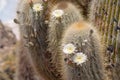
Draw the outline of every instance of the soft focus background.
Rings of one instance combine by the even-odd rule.
[[[16,16],[16,12],[17,4],[19,0],[0,0],[0,80],[13,80],[15,77],[14,78],[15,74],[15,70],[16,66],[14,65],[16,64],[15,61],[16,61],[15,56],[17,52],[16,53],[17,43],[20,40],[19,35],[19,29],[18,25],[13,22],[13,20]]]
[[[11,27],[13,31],[16,35],[17,39],[19,39],[19,33],[17,25],[13,22],[13,20],[16,16],[16,10],[17,4],[19,0],[0,0],[0,20],[6,25],[10,25],[7,27]]]

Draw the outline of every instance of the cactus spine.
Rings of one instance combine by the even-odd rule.
[[[63,50],[63,45],[70,44],[68,43],[73,43],[79,51],[85,53],[83,54],[87,55],[87,61],[81,65],[77,65],[72,62],[73,63],[66,63],[67,67],[67,72],[65,73],[68,73],[68,77],[69,79],[67,80],[91,80],[89,79],[94,80],[104,80],[104,76],[103,75],[104,73],[102,67],[102,60],[100,56],[102,54],[101,51],[102,48],[100,42],[101,44],[99,36],[96,30],[97,29],[94,29],[92,25],[84,21],[80,21],[80,22],[72,24],[65,32],[65,33],[62,40],[62,48]],[[66,58],[66,56],[63,57]]]

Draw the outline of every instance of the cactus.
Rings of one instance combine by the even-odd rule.
[[[45,80],[67,80],[72,79],[77,80],[85,78],[87,80],[91,77],[91,80],[103,80],[102,68],[101,59],[99,55],[101,50],[98,49],[101,48],[100,43],[97,32],[93,27],[89,27],[89,23],[84,22],[83,20],[85,20],[88,18],[89,9],[89,5],[92,0],[84,0],[82,3],[80,0],[76,0],[79,6],[79,10],[74,4],[70,3],[75,1],[70,0],[64,1],[64,0],[60,2],[61,1],[57,0],[55,4],[51,2],[55,0],[48,1],[42,0],[35,0],[28,3],[28,1],[26,0],[22,0],[24,1],[21,1],[17,11],[18,15],[18,19],[13,20],[20,25],[21,37],[21,48],[20,46],[21,56],[18,58],[20,58],[18,62],[24,62],[17,65],[19,65],[18,70],[19,75],[18,76],[18,80],[23,79],[21,80],[26,80],[25,76],[22,76],[22,75],[26,75],[25,72],[19,71],[22,67],[22,66],[26,67],[29,75],[31,75],[32,76],[27,76],[27,79],[32,80],[38,80],[34,77],[34,73],[32,73],[32,69],[35,73],[38,73],[38,79],[39,79],[41,75]],[[77,67],[78,66],[73,67],[73,71],[64,61],[64,56],[62,52],[61,53],[61,49],[60,45],[65,43],[63,42],[70,42],[66,40],[68,40],[79,43],[80,42],[81,42],[78,38],[73,36],[75,34],[72,34],[68,36],[69,30],[71,31],[72,27],[71,29],[70,25],[77,22],[79,21],[82,22],[83,21],[83,27],[85,26],[85,30],[75,30],[73,28],[73,32],[78,36],[82,36],[82,39],[86,38],[91,41],[88,41],[89,45],[86,49],[90,52],[90,55],[86,54],[89,52],[85,51],[85,55],[90,56],[87,58],[91,61],[86,62],[86,65],[81,66]],[[54,10],[60,10],[61,14],[57,13],[60,15],[54,15]],[[27,57],[27,54],[29,57],[27,61],[23,59],[22,61],[22,57]],[[76,70],[80,71],[82,74],[82,71],[84,75],[78,73]],[[28,61],[28,65],[25,66],[25,63]],[[72,71],[76,72],[74,73],[68,73]],[[77,35],[74,31],[78,31]],[[78,48],[80,46],[81,48],[80,44],[78,44]],[[51,13],[47,12],[51,11]],[[47,19],[49,19],[49,23],[48,21]],[[21,76],[21,78],[19,78],[19,76]],[[92,31],[89,33],[87,32]],[[87,69],[88,71],[84,70]],[[50,7],[50,8],[47,7],[51,6]],[[80,31],[84,32],[82,33]],[[62,39],[62,44],[61,42]],[[99,63],[98,65],[96,64]],[[19,73],[24,73],[22,74]]]
[[[67,27],[71,24],[80,20],[83,20],[83,18],[81,14],[80,14],[78,9],[72,4],[68,2],[61,2],[57,4],[56,4],[51,11],[51,14],[49,22],[48,37],[48,43],[49,41],[48,46],[48,51],[52,53],[52,62],[56,64],[55,66],[59,68],[58,66],[60,66],[62,62],[61,60],[63,60],[60,52],[59,53],[60,49],[59,45],[61,44],[61,40],[64,30],[68,28]],[[63,11],[63,15],[61,12],[62,15],[61,16],[57,18],[53,12],[55,11],[58,10]],[[60,68],[59,70],[61,70]],[[63,69],[62,71],[64,71]]]
[[[45,5],[41,3],[43,2],[39,0],[35,0],[29,3],[27,0],[24,0],[20,2],[20,7],[18,7],[18,12],[17,10],[18,16],[18,21],[20,26],[21,36],[21,44],[22,42],[21,46],[23,43],[25,47],[26,46],[29,52],[25,51],[28,53],[28,57],[30,54],[30,57],[34,65],[32,66],[35,67],[35,71],[37,71],[38,75],[38,76],[42,76],[44,79],[49,80],[53,80],[52,77],[54,78],[54,74],[53,76],[52,73],[50,73],[49,67],[53,67],[52,66],[50,63],[46,62],[50,60],[46,59],[50,57],[47,55],[46,57],[46,53],[47,54],[49,54],[46,49],[47,45],[46,40],[47,30],[47,26],[44,22],[45,20],[45,16],[44,12],[46,9],[46,7],[43,7],[44,9],[38,12],[33,10],[33,8],[34,4],[38,4]],[[24,62],[26,60],[22,59],[24,60],[20,60]],[[21,55],[23,54],[21,53],[20,53]],[[22,66],[18,67],[19,68]],[[29,73],[31,73],[30,71]],[[24,74],[26,74],[25,72]],[[30,75],[29,77],[31,77]]]
[[[70,2],[75,4],[77,8],[79,8],[81,11],[81,13],[86,20],[89,20],[89,18],[94,19],[91,17],[94,17],[93,12],[94,14],[94,8],[96,7],[96,3],[99,4],[96,2],[100,2],[102,0],[81,0],[83,1],[79,0],[49,0],[51,1],[48,0],[49,4],[48,5],[50,8],[52,4],[56,4],[62,1],[65,2],[65,1]]]
[[[102,41],[106,43],[104,43],[105,45],[105,50],[104,57],[105,63],[104,61],[105,65],[105,71],[107,75],[107,80],[118,80],[120,79],[119,75],[120,77],[119,73],[120,75],[119,71],[120,73],[119,68],[119,64],[120,58],[119,60],[120,56],[119,58],[120,54],[119,56],[120,53],[119,50],[120,52],[119,47],[119,29],[120,23],[119,25],[120,19],[120,0],[103,0],[103,2],[99,4],[101,4],[98,8],[98,9],[95,10],[99,16],[96,16],[96,18],[95,22],[99,29],[102,35]]]
[[[71,43],[76,46],[77,52],[76,49],[74,54],[65,54],[65,52],[63,52],[67,68],[68,77],[69,79],[67,80],[91,80],[89,79],[94,80],[102,80],[106,79],[104,77],[104,72],[102,68],[102,61],[101,57],[102,53],[101,54],[102,48],[100,40],[99,36],[100,38],[100,36],[94,27],[89,23],[84,21],[80,21],[80,22],[75,23],[70,26],[65,32],[62,40],[62,46],[61,44],[62,48],[60,49],[64,49],[64,46],[68,44],[72,44]],[[82,64],[78,65],[75,63],[74,62],[73,56],[77,54],[77,53],[81,53],[81,52],[85,54],[86,56],[87,54],[87,61],[84,63],[80,63]]]

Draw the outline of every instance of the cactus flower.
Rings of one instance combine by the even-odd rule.
[[[37,3],[33,5],[33,9],[35,12],[39,12],[39,11],[43,10],[43,8],[42,4],[38,3]]]
[[[63,52],[66,54],[70,54],[74,53],[74,52],[76,48],[73,44],[69,43],[70,44],[65,45],[63,49]]]
[[[73,57],[73,62],[77,64],[78,65],[83,63],[86,62],[87,58],[87,55],[86,55],[81,52],[80,53],[76,53]]]
[[[52,16],[58,18],[62,17],[62,16],[64,13],[64,11],[59,9],[58,10],[54,10],[52,13]]]

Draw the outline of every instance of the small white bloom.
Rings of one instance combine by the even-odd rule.
[[[76,64],[77,62],[77,65],[81,64],[85,62],[86,62],[87,58],[87,55],[86,55],[81,52],[82,53],[76,53],[74,57],[73,56],[73,60]]]
[[[59,9],[58,10],[54,10],[52,13],[52,16],[58,18],[62,17],[62,16],[64,13],[64,11]]]
[[[66,54],[70,54],[74,53],[74,52],[76,48],[73,44],[69,43],[70,44],[65,45],[63,49],[63,52]]]
[[[38,3],[37,3],[33,5],[33,10],[37,12],[43,10],[43,8],[42,4]]]

